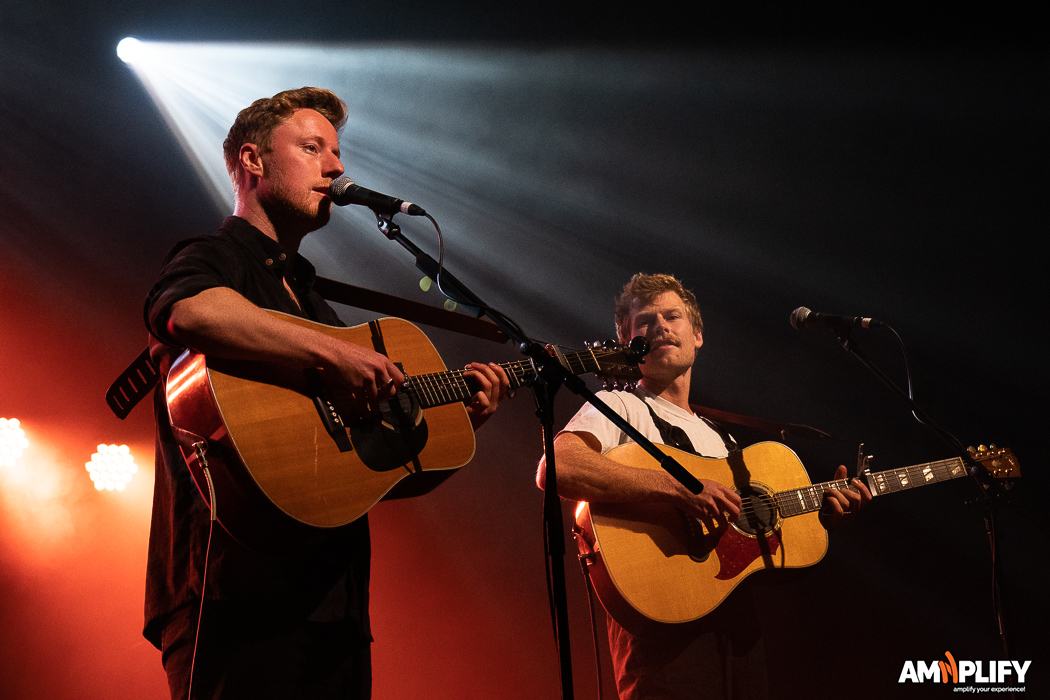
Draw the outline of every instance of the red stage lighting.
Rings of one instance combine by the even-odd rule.
[[[13,466],[15,462],[22,454],[29,444],[24,432],[20,427],[20,420],[14,419],[0,418],[0,466]]]

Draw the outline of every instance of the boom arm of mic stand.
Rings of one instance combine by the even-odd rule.
[[[967,466],[969,472],[998,496],[1007,496],[1006,492],[1001,483],[990,474],[984,467],[974,460],[970,454],[954,436],[931,419],[915,402],[911,397],[860,351],[856,343],[851,339],[849,329],[835,330],[840,346],[849,354],[857,360],[895,394],[908,407],[919,422],[928,427],[956,452]]]

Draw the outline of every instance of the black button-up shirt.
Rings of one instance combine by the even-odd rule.
[[[299,559],[278,559],[242,546],[219,526],[212,533],[205,581],[205,562],[209,533],[209,506],[196,487],[172,433],[162,388],[154,392],[157,423],[156,476],[147,568],[144,636],[158,648],[168,615],[185,605],[199,605],[202,594],[208,599],[256,606],[260,614],[297,619],[343,619],[364,639],[371,639],[368,617],[368,587],[370,548],[367,516],[326,535],[321,545]],[[302,255],[288,257],[280,245],[240,217],[228,217],[216,234],[192,238],[178,243],[165,260],[160,273],[146,300],[144,314],[151,334],[164,344],[177,345],[166,333],[172,305],[213,287],[229,287],[258,306],[333,325],[344,326],[330,306],[312,288],[316,271]],[[289,277],[302,310],[288,294],[283,281],[290,265],[292,273]]]

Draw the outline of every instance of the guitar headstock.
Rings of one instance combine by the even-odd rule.
[[[982,445],[976,448],[969,446],[968,451],[972,458],[986,469],[993,477],[1001,479],[1013,479],[1021,476],[1018,460],[1009,448],[997,448],[994,444],[990,446]]]
[[[649,350],[649,343],[643,337],[635,337],[629,344],[625,345],[612,340],[600,341],[590,341],[585,344],[599,366],[594,372],[607,391],[616,390],[632,391],[642,378],[642,374],[637,364],[644,362],[644,356]]]

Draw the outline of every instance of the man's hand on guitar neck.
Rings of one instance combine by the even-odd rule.
[[[850,523],[871,499],[871,494],[867,487],[858,479],[854,478],[849,483],[849,488],[837,489],[824,489],[823,500],[818,519],[825,529],[833,529]],[[841,464],[835,472],[835,481],[847,479],[847,468]]]
[[[464,378],[480,387],[467,404],[467,412],[474,430],[477,431],[497,409],[501,399],[508,397],[510,382],[508,376],[502,367],[495,363],[484,364],[476,362],[472,362],[465,367]]]

